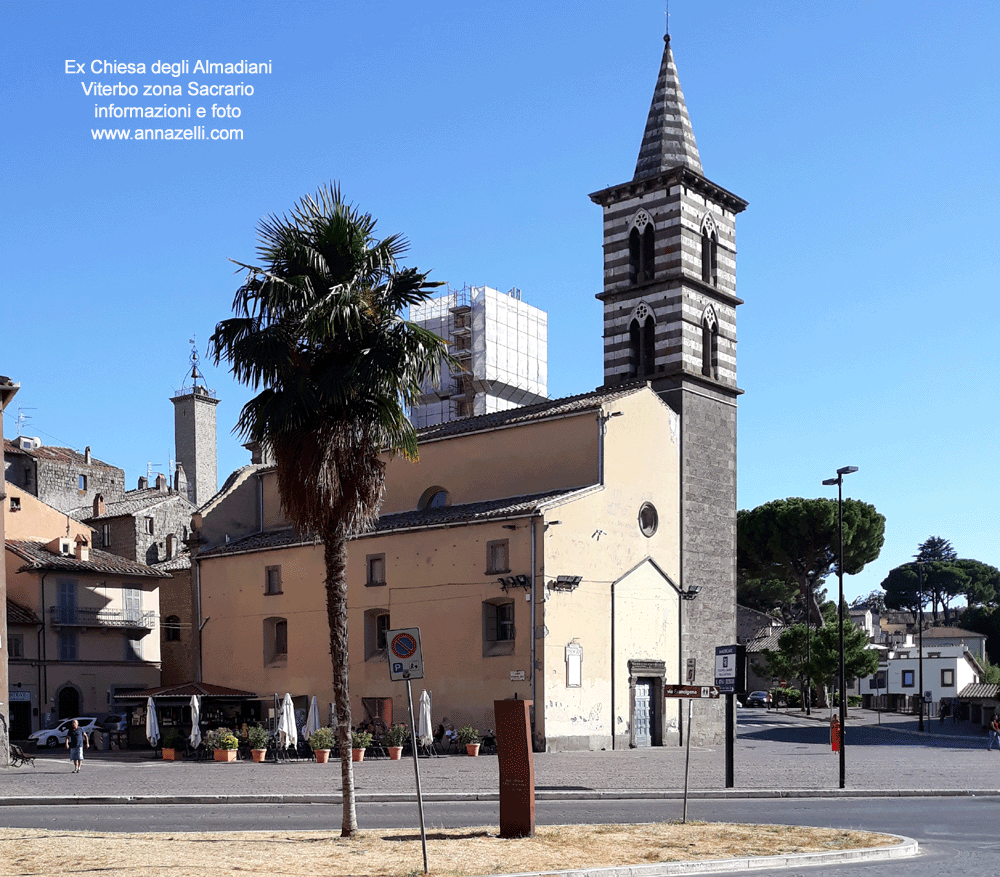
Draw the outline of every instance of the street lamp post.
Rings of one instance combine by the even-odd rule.
[[[918,710],[918,731],[925,732],[924,716],[923,645],[923,628],[924,624],[923,609],[923,586],[922,582],[923,560],[917,558],[916,562],[918,573],[918,599],[919,603],[918,616],[918,681],[919,687]]]
[[[838,488],[838,516],[839,550],[838,575],[839,584],[838,605],[839,645],[839,710],[841,739],[839,749],[839,788],[845,788],[846,768],[845,752],[846,702],[845,653],[844,640],[844,601],[843,578],[844,549],[843,538],[843,507],[842,490],[843,476],[859,471],[857,466],[839,467],[836,479],[826,479],[822,483],[827,486],[836,484]]]
[[[812,583],[810,583],[806,603],[806,614],[805,618],[807,638],[806,683],[804,695],[805,715],[811,716],[811,643],[810,639],[811,625],[812,589]]]

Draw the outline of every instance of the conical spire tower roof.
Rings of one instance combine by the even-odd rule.
[[[671,49],[669,35],[664,37],[665,45],[658,77],[638,157],[633,181],[637,181],[651,177],[674,167],[684,166],[703,176],[699,154]]]

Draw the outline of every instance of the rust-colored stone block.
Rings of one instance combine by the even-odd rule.
[[[494,702],[499,769],[500,825],[500,838],[530,837],[534,835],[535,825],[535,786],[529,708],[533,701],[527,700],[505,700]]]

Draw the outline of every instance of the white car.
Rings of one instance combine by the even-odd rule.
[[[78,722],[80,729],[89,735],[98,728],[98,720],[94,717],[79,717],[64,720],[55,728],[36,731],[29,735],[29,740],[35,742],[37,746],[53,748],[64,744],[71,728],[71,724],[74,720]]]

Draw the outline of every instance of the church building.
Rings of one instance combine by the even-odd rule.
[[[593,392],[426,426],[418,431],[420,461],[388,460],[385,499],[377,526],[349,544],[347,573],[352,716],[398,722],[406,716],[405,686],[389,681],[386,631],[417,626],[421,631],[425,678],[415,686],[431,692],[433,721],[492,728],[492,701],[515,696],[533,701],[532,723],[537,748],[562,749],[676,745],[683,740],[679,702],[663,696],[667,684],[713,684],[716,646],[736,643],[736,330],[735,219],[747,202],[705,178],[667,37],[633,179],[590,195],[603,209],[604,237],[604,385]],[[202,680],[269,696],[274,692],[333,701],[322,547],[292,530],[281,511],[273,467],[259,459],[232,477],[192,521],[200,547],[194,558],[199,599],[193,626],[201,632]],[[695,743],[721,742],[725,735],[724,700],[698,702],[692,738]]]

